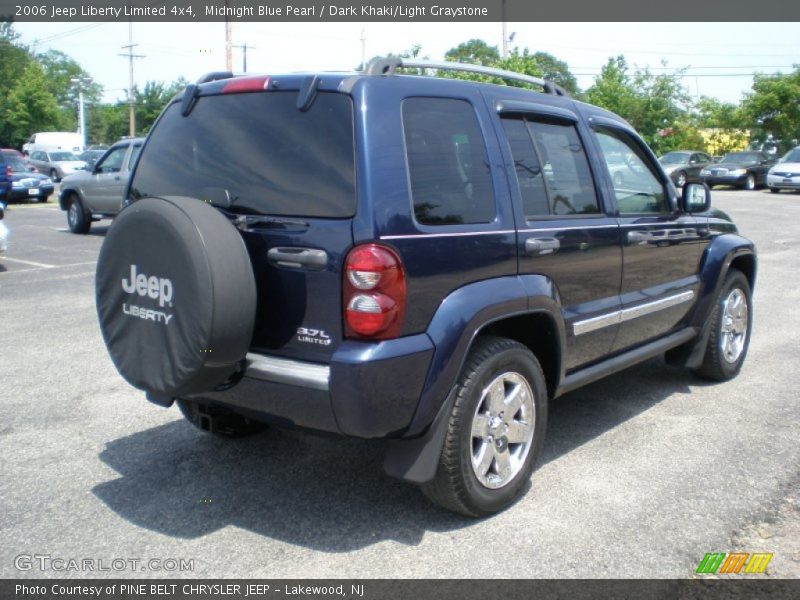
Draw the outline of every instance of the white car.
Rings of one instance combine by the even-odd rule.
[[[800,191],[800,145],[784,155],[769,171],[767,175],[767,185],[772,193],[777,193],[782,189]]]

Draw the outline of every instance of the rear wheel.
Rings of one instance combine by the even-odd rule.
[[[711,380],[722,381],[731,379],[737,375],[745,359],[749,345],[752,326],[752,303],[750,286],[747,279],[741,271],[731,269],[715,300],[715,305],[711,315],[711,331],[702,365],[695,372],[701,376]]]
[[[233,438],[246,436],[261,432],[268,427],[264,424],[240,415],[221,407],[205,405],[191,400],[178,399],[177,404],[183,416],[193,425],[199,429],[219,436]]]
[[[778,188],[769,188],[771,193],[779,193],[780,191],[780,189]]]
[[[80,199],[74,193],[68,199],[67,216],[68,226],[73,233],[80,234],[85,234],[89,232],[91,225],[91,217],[84,207]]]
[[[540,365],[529,349],[515,341],[503,338],[487,337],[479,340],[469,355],[465,368],[455,388],[455,400],[435,478],[421,487],[425,495],[435,503],[449,510],[472,517],[488,515],[504,509],[520,496],[529,479],[542,446],[547,420],[547,388]]]

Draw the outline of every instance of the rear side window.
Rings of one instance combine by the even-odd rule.
[[[419,223],[429,225],[490,223],[495,217],[495,202],[485,143],[473,107],[465,100],[433,98],[409,98],[404,101],[402,111],[408,166],[415,216]]]
[[[151,196],[179,195],[194,197],[225,207],[234,212],[289,216],[336,218],[351,217],[355,212],[356,206],[352,99],[344,94],[320,92],[308,111],[302,112],[296,107],[297,91],[230,94],[201,97],[187,118],[181,114],[180,103],[174,103],[168,108],[151,133],[134,174],[130,194],[133,199]]]
[[[573,123],[548,119],[522,118],[503,118],[503,124],[514,162],[525,214],[528,220],[546,216],[585,215],[598,214],[600,210],[591,171],[583,146]]]

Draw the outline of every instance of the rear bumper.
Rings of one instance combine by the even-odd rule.
[[[426,333],[378,343],[346,341],[337,349],[329,365],[317,364],[258,354],[248,354],[245,375],[239,383],[228,390],[191,396],[192,400],[223,405],[265,421],[365,438],[400,437],[414,416],[433,353],[433,345]]]

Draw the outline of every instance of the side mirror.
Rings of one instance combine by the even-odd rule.
[[[707,184],[703,183],[687,183],[683,188],[681,199],[681,204],[684,211],[688,213],[697,213],[704,212],[710,209],[711,205],[711,191]]]

